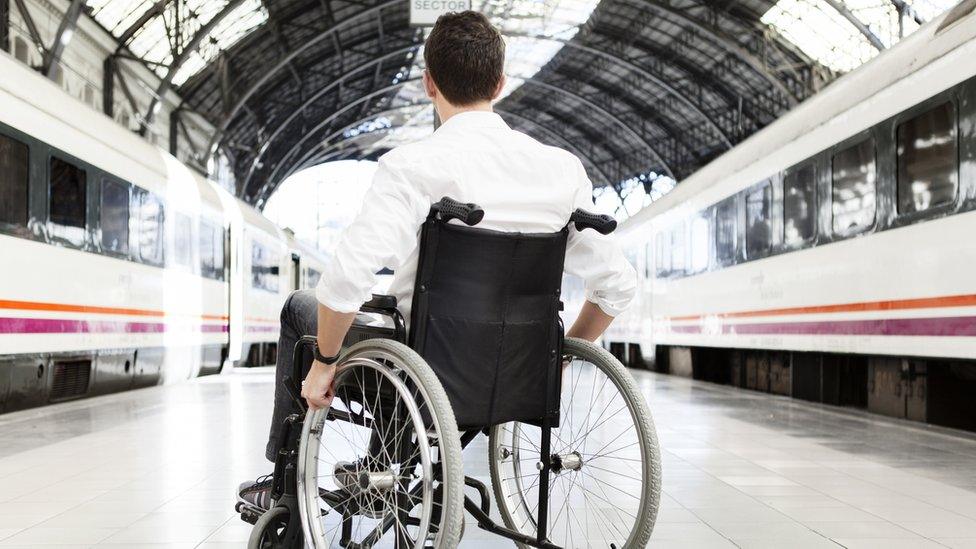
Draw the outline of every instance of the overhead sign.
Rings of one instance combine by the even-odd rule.
[[[451,12],[459,12],[471,9],[471,0],[410,0],[410,26],[433,26],[439,16]]]

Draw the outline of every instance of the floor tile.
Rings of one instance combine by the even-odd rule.
[[[35,546],[58,545],[93,545],[113,534],[116,530],[108,528],[91,528],[87,527],[67,528],[58,528],[54,527],[48,528],[38,526],[29,528],[0,541],[0,546],[15,545],[31,545]]]
[[[944,546],[976,549],[976,438],[932,431],[915,425],[673,377],[635,371],[637,384],[648,397],[661,439],[664,489],[651,547],[727,548],[920,547]],[[242,547],[252,528],[233,512],[234,492],[239,482],[271,471],[263,456],[272,388],[271,371],[210,378],[0,416],[0,504],[0,547],[76,547],[229,549]],[[487,482],[486,443],[480,438],[463,454],[469,473]],[[470,520],[462,549],[509,547],[513,545],[476,528]]]

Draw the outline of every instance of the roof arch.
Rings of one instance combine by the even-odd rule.
[[[894,29],[904,34],[948,7],[952,0],[880,0],[830,0],[559,0],[543,3],[520,0],[474,0],[474,5],[500,26],[510,45],[509,86],[496,108],[510,124],[543,141],[572,151],[581,158],[595,185],[619,188],[623,183],[669,177],[679,181],[766,125],[852,67],[837,60],[837,44],[829,48],[794,16],[841,27],[869,57],[895,42]],[[197,113],[216,127],[199,162],[218,154],[233,172],[236,194],[260,207],[289,173],[328,160],[374,158],[399,143],[432,131],[432,115],[417,81],[423,67],[421,51],[425,30],[409,26],[407,0],[88,0],[89,12],[119,39],[117,55],[138,57],[162,77],[156,95],[175,86],[184,102],[180,109]],[[153,124],[155,104],[141,118],[143,129]]]

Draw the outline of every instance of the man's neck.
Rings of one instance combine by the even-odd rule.
[[[484,102],[460,107],[452,105],[446,102],[438,102],[437,107],[437,112],[440,118],[442,124],[455,115],[466,112],[493,112],[491,102]]]

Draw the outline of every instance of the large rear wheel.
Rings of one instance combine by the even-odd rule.
[[[343,358],[335,379],[336,396],[331,410],[310,412],[305,420],[298,462],[298,499],[306,538],[314,548],[343,547],[452,548],[458,546],[463,518],[463,484],[460,441],[454,415],[447,396],[432,370],[413,350],[392,340],[371,339],[352,346]]]
[[[607,351],[587,341],[567,337],[564,346],[564,366],[559,427],[552,430],[552,461],[555,469],[550,473],[549,504],[547,531],[550,541],[562,547],[640,548],[647,544],[655,524],[660,495],[660,456],[656,434],[648,407],[629,372]],[[513,422],[493,427],[489,441],[489,465],[494,493],[503,521],[510,528],[534,537],[537,531],[539,493],[540,427]]]

